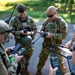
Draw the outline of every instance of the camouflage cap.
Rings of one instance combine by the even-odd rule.
[[[10,29],[8,24],[5,22],[1,20],[0,21],[0,33],[1,33]],[[5,33],[7,33],[8,32],[2,33],[8,35]]]

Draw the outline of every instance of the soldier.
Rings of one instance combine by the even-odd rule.
[[[67,43],[66,43],[65,47],[70,48],[70,49],[74,47],[73,46],[75,43],[75,32],[74,35],[73,35],[71,40]]]
[[[67,43],[66,44],[64,47],[69,48],[72,52],[72,57],[70,62],[72,62],[69,64],[72,64],[70,65],[74,67],[75,63],[75,34],[74,34],[71,40]],[[50,65],[49,70],[49,75],[56,75],[57,68],[53,69]],[[67,75],[71,75],[71,73],[67,73]]]
[[[73,35],[71,40],[67,43],[66,43],[65,47],[69,48],[72,52],[71,65],[72,66],[74,67],[74,75],[75,73],[75,32],[74,35]]]
[[[37,28],[36,28],[36,24],[34,21],[29,15],[27,15],[27,13],[26,13],[26,6],[24,4],[20,4],[17,6],[18,15],[15,16],[10,20],[9,24],[11,27],[18,31],[12,32],[14,35],[15,36],[16,45],[17,43],[20,43],[22,46],[25,47],[25,48],[29,46],[28,41],[27,40],[24,40],[24,38],[23,38],[23,40],[21,39],[22,37],[27,37],[28,35],[32,37],[32,41],[33,40],[37,30]],[[27,75],[29,75],[28,69],[27,68],[29,63],[29,60],[32,54],[33,51],[33,48],[32,47],[24,55],[25,62],[22,61],[20,63],[22,63],[21,66],[22,69],[21,69],[21,74],[23,74],[24,75],[24,70],[27,73]],[[26,66],[24,67],[24,65]],[[20,41],[21,40],[21,41]],[[28,45],[27,45],[28,44]],[[23,63],[22,62],[23,62]],[[20,67],[19,68],[20,68]],[[26,67],[26,68],[25,67]]]
[[[47,32],[47,35],[44,36],[44,40],[42,45],[42,49],[39,57],[39,62],[37,66],[37,71],[36,75],[41,75],[41,71],[45,63],[45,61],[46,61],[49,54],[52,55],[53,53],[53,51],[49,50],[46,48],[47,46],[51,48],[52,47],[52,42],[54,43],[56,44],[60,44],[58,45],[62,44],[62,40],[66,38],[67,32],[68,27],[66,22],[57,14],[57,11],[55,7],[53,6],[49,6],[47,10],[47,18],[44,22],[41,29],[41,34],[43,34],[43,32]],[[62,56],[58,55],[57,54],[60,63],[60,67],[62,72],[62,75],[64,75],[65,71],[65,68],[62,62],[63,58],[62,60]],[[55,45],[55,50],[60,53],[61,53],[61,49],[60,51]],[[51,38],[52,40],[52,41],[51,43]]]
[[[4,32],[10,29],[9,28],[9,27],[4,21],[0,20],[0,75],[9,75],[7,74],[11,75],[9,74],[14,75],[15,74],[16,75],[16,71],[14,71],[18,68],[16,67],[17,66],[17,62],[21,61],[19,60],[24,56],[19,56],[15,55],[15,59],[14,57],[15,61],[14,60],[12,64],[11,62],[10,64],[10,62],[7,54],[5,48],[3,44],[5,43],[7,39],[10,39],[8,38],[9,34],[8,32]],[[15,67],[15,64],[13,64],[14,63],[16,63],[16,65]],[[3,32],[5,33],[2,33]]]

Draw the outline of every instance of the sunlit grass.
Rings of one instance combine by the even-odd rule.
[[[46,3],[42,3],[42,5],[40,0],[35,0],[37,1],[33,0],[1,0],[0,3],[0,19],[2,19],[9,18],[13,10],[15,4],[17,4],[24,3],[27,7],[27,14],[34,18],[35,21],[44,21],[46,17],[46,12],[48,5],[43,5]],[[64,9],[62,8],[61,10],[60,7],[61,9],[61,4],[59,3],[57,3],[55,4],[58,9],[60,9],[60,10],[59,12],[58,10],[58,14],[60,11],[60,14],[66,21],[68,23],[75,23],[75,13],[73,12],[72,14],[68,14],[69,12],[69,10],[67,14],[64,10],[63,12]],[[17,12],[15,9],[13,16],[17,14]],[[70,8],[66,8],[66,12],[68,9]],[[63,3],[62,5],[64,5]],[[66,14],[64,14],[65,12]],[[29,1],[29,2],[28,3],[28,1]],[[40,2],[37,2],[38,1]],[[73,6],[73,8],[74,8],[74,7]],[[61,15],[61,13],[62,13],[62,14]]]
[[[75,23],[75,14],[60,14],[67,22],[68,23]]]
[[[9,3],[10,4],[11,3],[15,4],[19,4],[21,2],[27,2],[27,0],[0,0],[0,11],[4,11],[8,10],[12,8],[12,6],[7,6],[9,7],[5,6]]]

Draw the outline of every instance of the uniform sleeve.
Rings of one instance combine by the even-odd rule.
[[[22,30],[17,30],[17,25],[18,25],[17,21],[18,19],[17,19],[15,15],[14,18],[13,16],[9,22],[9,27],[16,30],[12,31],[12,34],[20,38],[20,31]]]
[[[8,68],[8,67],[10,63],[8,56],[5,49],[4,45],[1,43],[0,46],[1,44],[0,53],[1,57],[3,61],[3,62],[7,68]]]
[[[45,20],[42,25],[41,30],[41,31],[45,31],[45,28],[47,24],[47,21]]]
[[[16,72],[18,64],[19,63],[15,62],[15,60],[11,63],[10,64],[8,70],[10,74],[15,75],[16,75]]]
[[[30,21],[31,29],[32,35],[31,35],[34,40],[34,38],[35,37],[37,30],[37,26],[34,20],[31,18]]]
[[[72,45],[75,44],[75,33],[74,33],[71,40],[70,44]]]
[[[68,30],[68,28],[67,23],[63,20],[61,19],[59,23],[59,32],[55,33],[52,33],[52,36],[59,38],[63,39],[62,40],[66,38]]]
[[[72,37],[72,42],[75,42],[75,32]]]

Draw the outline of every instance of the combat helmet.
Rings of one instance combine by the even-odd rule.
[[[27,47],[31,45],[32,41],[32,39],[30,35],[25,35],[27,36],[23,36],[20,41],[19,43],[23,46],[21,47]]]
[[[4,32],[10,29],[8,24],[5,22],[1,20],[0,21],[0,34],[6,34],[4,35],[8,36],[8,33],[6,32]],[[2,33],[3,32],[5,33]]]

